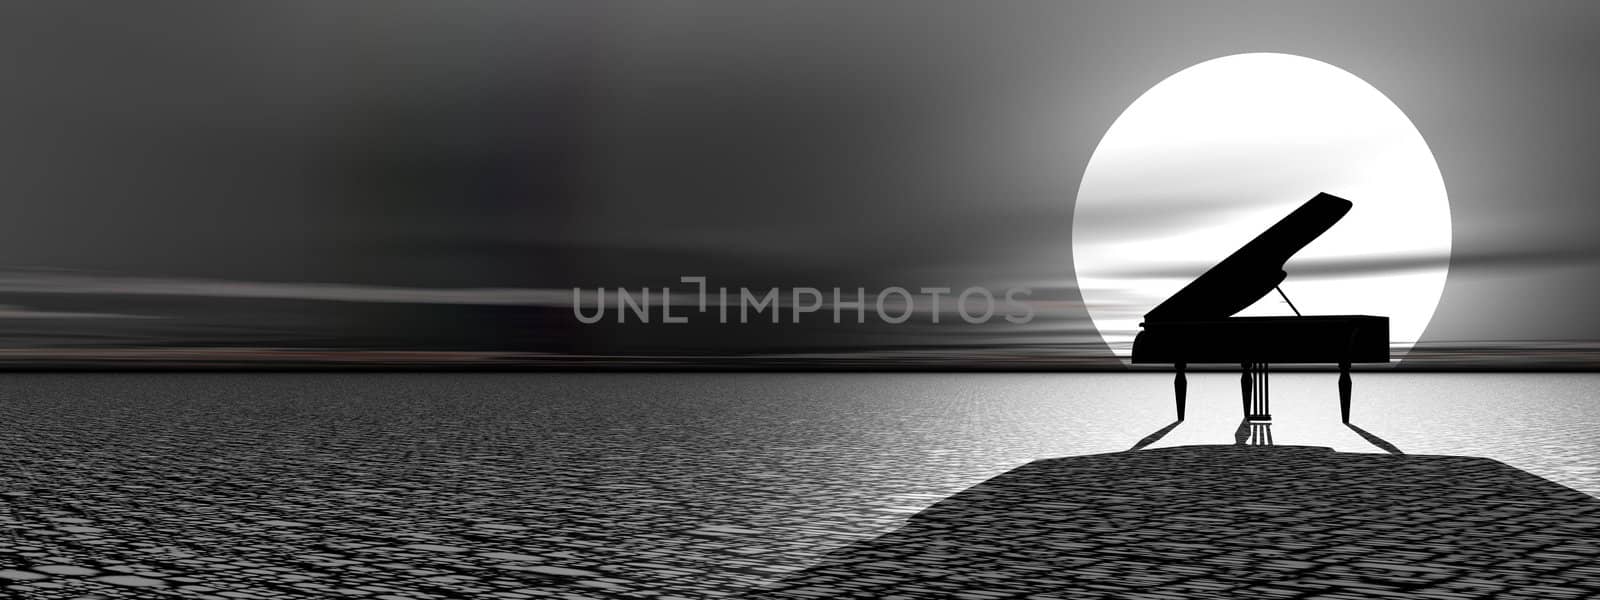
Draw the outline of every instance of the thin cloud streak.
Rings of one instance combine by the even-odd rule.
[[[0,305],[0,319],[156,319],[163,318],[157,316],[111,313],[64,311],[46,311],[29,309],[25,307],[10,305]]]
[[[138,277],[115,277],[49,273],[0,273],[0,293],[185,296],[227,298],[310,300],[346,302],[497,305],[570,306],[572,290],[539,288],[425,288],[326,283],[297,283]]]
[[[311,282],[281,282],[145,277],[120,277],[66,273],[0,272],[0,293],[160,296],[377,303],[507,306],[571,307],[575,304],[583,308],[616,307],[616,288],[430,288]],[[1065,312],[1078,306],[1075,302],[1041,299],[1026,295],[1017,298],[1041,313]],[[673,306],[696,307],[701,300],[694,283],[682,284],[669,288]],[[650,287],[647,299],[641,286],[621,286],[641,305],[660,306],[669,298],[660,287]],[[906,288],[912,297],[909,308],[914,313],[935,313],[933,299],[916,288]],[[955,296],[962,290],[954,289],[942,294],[937,313],[957,315],[958,307]],[[795,305],[794,287],[779,287],[775,306],[786,309]],[[883,301],[884,308],[899,313],[909,307],[900,294],[892,294]],[[865,289],[858,298],[867,304],[866,312],[875,310],[879,289]],[[819,312],[833,309],[833,288],[822,289]],[[727,307],[741,306],[741,288],[729,288],[726,298]],[[716,288],[708,290],[705,301],[708,308],[725,305]],[[839,289],[841,304],[858,300],[856,288]],[[993,289],[996,315],[1005,305],[1005,289]],[[770,288],[749,288],[750,293],[759,299],[765,296]]]
[[[1286,269],[1291,277],[1331,278],[1338,277],[1370,276],[1428,270],[1448,267],[1453,271],[1459,269],[1469,272],[1567,266],[1590,263],[1600,258],[1600,252],[1586,248],[1563,249],[1525,249],[1479,252],[1452,252],[1448,255],[1429,253],[1400,254],[1368,257],[1291,259]],[[1208,263],[1174,261],[1160,268],[1127,270],[1109,274],[1104,278],[1148,279],[1191,278],[1215,265]]]

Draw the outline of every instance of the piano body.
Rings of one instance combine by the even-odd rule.
[[[1360,315],[1258,317],[1232,317],[1275,289],[1287,278],[1283,268],[1287,259],[1340,220],[1353,205],[1347,200],[1325,193],[1314,197],[1149,312],[1133,344],[1133,364],[1170,363],[1176,368],[1175,389],[1178,420],[1184,420],[1186,388],[1185,369],[1190,364],[1237,364],[1241,366],[1241,392],[1247,420],[1269,420],[1269,363],[1329,363],[1338,365],[1342,421],[1349,423],[1352,363],[1388,363],[1389,357],[1388,317]]]

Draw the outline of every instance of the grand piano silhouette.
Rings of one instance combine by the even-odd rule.
[[[1389,357],[1388,317],[1363,315],[1301,316],[1279,286],[1287,275],[1282,268],[1289,258],[1341,219],[1353,207],[1351,201],[1321,192],[1149,312],[1133,344],[1132,363],[1173,363],[1176,373],[1174,384],[1178,420],[1184,420],[1187,384],[1184,371],[1189,364],[1239,364],[1241,368],[1241,393],[1246,418],[1253,421],[1270,420],[1269,363],[1335,363],[1341,372],[1338,380],[1342,420],[1349,423],[1351,392],[1351,363],[1388,363]],[[1275,289],[1297,315],[1292,317],[1232,317]]]

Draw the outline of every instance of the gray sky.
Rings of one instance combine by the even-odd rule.
[[[1239,52],[1285,52],[1333,63],[1373,84],[1404,110],[1430,144],[1449,190],[1455,243],[1449,282],[1425,341],[1600,341],[1600,316],[1589,308],[1599,285],[1595,156],[1599,156],[1600,10],[1591,2],[1440,2],[768,3],[730,2],[350,2],[90,4],[58,2],[0,7],[0,68],[8,81],[0,102],[0,268],[0,332],[11,347],[196,345],[579,352],[690,351],[1028,344],[1093,340],[1072,286],[1071,215],[1078,183],[1094,145],[1124,107],[1157,81],[1194,63]],[[694,273],[731,286],[951,286],[1026,282],[1049,304],[1033,327],[580,327],[559,297],[570,286],[659,286]]]

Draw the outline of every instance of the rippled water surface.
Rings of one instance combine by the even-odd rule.
[[[1169,374],[191,374],[9,374],[0,394],[0,503],[0,584],[42,598],[137,592],[136,597],[292,598],[343,595],[385,598],[484,597],[707,597],[745,591],[801,568],[853,540],[881,535],[923,507],[1034,459],[1126,450],[1174,422]],[[1341,451],[1482,456],[1588,493],[1600,496],[1600,375],[1356,374],[1354,430],[1339,423],[1334,374],[1275,374],[1271,436],[1278,445],[1328,446]],[[1241,424],[1238,375],[1192,375],[1187,419],[1148,447],[1234,443]]]

